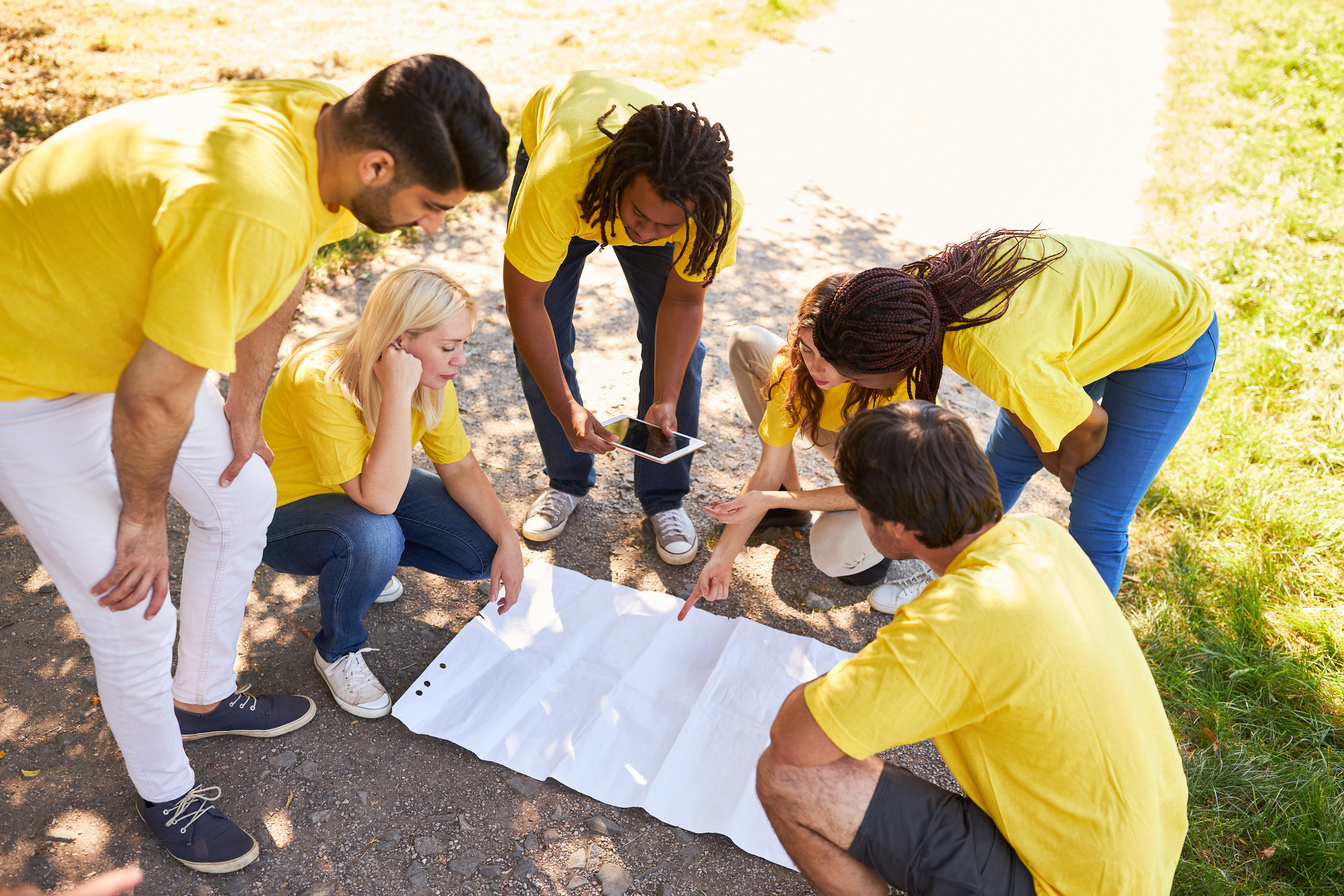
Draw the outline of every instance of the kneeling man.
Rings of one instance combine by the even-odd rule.
[[[1186,829],[1186,786],[1178,750],[1148,666],[1120,609],[1085,554],[1058,524],[1028,514],[1003,517],[994,474],[962,419],[925,402],[907,402],[860,413],[841,431],[836,468],[873,544],[887,557],[923,559],[939,576],[856,656],[791,693],[780,709],[758,767],[757,793],[781,841],[800,869],[825,894],[887,893],[887,885],[918,894],[1169,894]],[[958,796],[875,757],[882,750],[932,737],[966,796]]]

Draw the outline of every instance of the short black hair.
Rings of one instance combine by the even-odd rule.
[[[996,477],[985,453],[979,448],[969,427],[961,417],[926,401],[907,401],[859,412],[842,429],[837,447],[835,469],[846,491],[873,519],[901,524],[930,549],[948,547],[964,536],[1002,519],[1003,512]]]
[[[485,86],[469,69],[451,57],[423,53],[388,65],[335,106],[338,138],[344,148],[385,150],[395,158],[395,181],[405,186],[421,184],[439,194],[460,188],[478,192],[495,190],[507,177],[508,132],[491,103]]]

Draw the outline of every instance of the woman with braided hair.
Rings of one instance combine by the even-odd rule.
[[[506,305],[514,337],[516,364],[545,462],[549,485],[528,511],[521,531],[530,541],[546,542],[562,533],[572,512],[596,481],[592,455],[611,451],[612,436],[582,402],[572,359],[576,339],[573,316],[584,259],[596,249],[611,245],[626,277],[638,315],[637,337],[642,349],[636,415],[667,431],[696,435],[704,348],[699,339],[706,289],[718,272],[732,265],[743,203],[731,176],[732,155],[724,129],[681,103],[668,103],[665,89],[650,81],[598,72],[579,72],[556,79],[534,95],[525,108],[510,203],[503,278]],[[689,456],[667,464],[635,459],[635,492],[652,523],[657,553],[671,565],[691,562],[699,539],[681,504],[690,487]]]
[[[1205,390],[1217,353],[1218,325],[1207,286],[1193,273],[1152,253],[1083,238],[1028,231],[998,230],[982,234],[899,269],[873,269],[853,276],[820,308],[812,335],[818,353],[854,384],[934,401],[945,364],[999,404],[1000,413],[986,450],[997,477],[1004,508],[1011,508],[1032,475],[1044,466],[1072,495],[1069,529],[1114,595],[1118,591],[1128,551],[1128,525],[1139,502],[1192,417]]]
[[[743,327],[730,336],[728,359],[745,411],[762,442],[758,465],[738,498],[706,507],[706,512],[726,526],[678,618],[683,618],[698,599],[719,600],[727,596],[735,559],[757,526],[801,526],[811,523],[810,542],[813,563],[824,573],[848,585],[870,585],[889,579],[870,593],[869,600],[875,611],[892,613],[933,578],[927,565],[918,560],[900,560],[893,581],[888,574],[892,563],[869,542],[854,503],[841,486],[803,490],[796,465],[793,442],[799,437],[833,463],[838,431],[857,411],[898,401],[894,388],[871,389],[854,386],[815,351],[813,331],[819,311],[851,277],[842,273],[823,279],[804,297],[785,340],[760,326]],[[814,523],[812,511],[820,512]]]

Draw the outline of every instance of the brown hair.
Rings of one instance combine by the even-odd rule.
[[[768,403],[777,388],[783,389],[783,405],[790,424],[799,427],[807,438],[815,442],[820,428],[820,417],[826,395],[814,382],[802,356],[799,337],[802,331],[814,329],[816,318],[821,305],[832,297],[837,289],[850,279],[851,274],[836,274],[825,278],[810,290],[800,304],[785,341],[779,352],[788,362],[788,367],[781,369],[779,376],[762,390],[763,397]],[[871,407],[892,394],[890,390],[874,390],[851,384],[841,412],[842,419],[847,420],[857,411]]]
[[[682,245],[682,255],[689,251],[686,273],[696,276],[707,273],[703,286],[712,283],[728,241],[732,223],[731,149],[724,128],[699,114],[697,106],[650,104],[638,109],[616,133],[608,130],[603,123],[617,109],[614,105],[597,120],[597,128],[613,141],[599,153],[579,207],[584,218],[597,224],[602,246],[608,244],[608,231],[617,219],[620,193],[638,173],[644,173],[661,199],[677,205],[696,226],[694,242]]]
[[[860,412],[843,428],[837,448],[835,470],[847,493],[876,520],[902,524],[926,547],[942,548],[1003,518],[997,479],[986,455],[977,445],[970,428],[959,415],[924,401],[908,401]]]
[[[909,370],[915,399],[935,401],[942,372],[942,342],[945,332],[981,326],[1003,317],[1015,290],[1065,254],[1062,244],[1058,251],[1038,259],[1023,259],[1028,240],[1043,240],[1048,237],[1036,230],[998,230],[978,234],[965,242],[950,244],[937,254],[894,269],[877,267],[853,276],[820,310],[812,336],[819,354],[843,374],[882,374]]]

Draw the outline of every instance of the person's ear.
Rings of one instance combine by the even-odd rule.
[[[360,156],[357,163],[357,171],[361,184],[366,187],[381,187],[391,183],[395,175],[395,160],[391,154],[385,150],[379,149],[370,149],[364,151]]]

